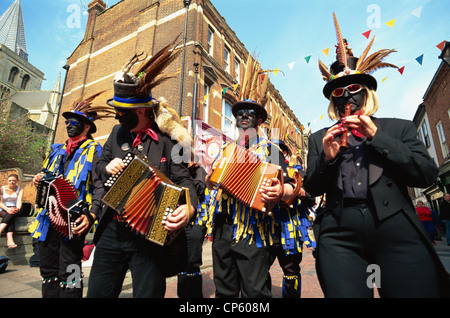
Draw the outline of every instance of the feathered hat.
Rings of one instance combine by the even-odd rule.
[[[397,50],[393,49],[382,49],[370,55],[368,53],[374,41],[374,36],[360,57],[354,57],[352,52],[348,45],[347,41],[343,37],[334,12],[333,17],[337,38],[336,61],[331,65],[329,70],[319,59],[319,68],[324,80],[327,82],[323,90],[324,96],[329,99],[333,90],[339,87],[344,87],[353,83],[363,84],[371,89],[376,90],[377,86],[377,80],[370,74],[378,69],[388,67],[398,68],[397,66],[382,61],[389,55]]]
[[[114,97],[108,100],[107,104],[116,108],[127,109],[144,107],[148,108],[153,106],[154,99],[152,97],[150,90],[173,76],[161,75],[162,71],[172,62],[173,62],[181,51],[175,49],[178,36],[173,42],[167,45],[160,50],[145,63],[146,57],[142,58],[143,53],[134,55],[123,67],[121,71],[114,77]],[[134,74],[130,72],[131,68],[138,62],[144,62]]]
[[[232,105],[232,112],[235,117],[239,109],[246,108],[253,109],[259,113],[264,123],[266,120],[268,115],[265,106],[268,99],[267,92],[268,92],[269,70],[262,70],[260,65],[256,59],[255,59],[249,54],[247,61],[247,65],[240,93],[239,101]]]
[[[92,106],[92,103],[95,98],[105,91],[102,91],[84,99],[84,95],[78,98],[73,104],[72,110],[64,112],[62,116],[67,119],[73,117],[77,118],[90,125],[91,129],[89,130],[89,134],[96,133],[97,129],[94,121],[101,119],[115,116],[115,110],[108,106]]]

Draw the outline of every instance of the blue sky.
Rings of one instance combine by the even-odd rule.
[[[359,56],[375,34],[375,40],[371,52],[387,48],[396,48],[398,52],[391,55],[387,61],[405,69],[402,76],[396,69],[383,69],[373,73],[378,82],[380,106],[376,116],[412,119],[441,61],[438,57],[440,52],[436,45],[445,40],[450,40],[450,29],[448,25],[449,0],[321,0],[315,1],[287,0],[211,0],[214,5],[249,51],[256,54],[263,67],[272,69],[279,68],[282,72],[271,76],[271,80],[303,125],[311,127],[313,131],[331,125],[330,121],[326,115],[327,101],[322,94],[324,84],[317,66],[319,58],[328,66],[335,60],[336,37],[331,13],[336,12],[343,36],[347,38],[355,56]],[[87,18],[82,11],[91,0],[22,0],[22,5],[29,61],[46,74],[42,89],[52,89],[59,73],[65,76],[62,66],[83,37]],[[14,0],[1,0],[0,13],[4,12]],[[361,33],[371,30],[370,38],[366,39]],[[119,0],[103,0],[111,6]],[[410,12],[421,8],[419,17]],[[422,66],[415,59],[423,54]],[[395,19],[393,26],[389,27],[385,23]],[[328,48],[330,53],[326,56],[322,51]],[[308,64],[304,59],[311,56]]]

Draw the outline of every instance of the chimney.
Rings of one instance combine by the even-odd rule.
[[[100,0],[92,0],[88,5],[88,19],[84,38],[84,42],[92,38],[94,33],[96,17],[102,12],[106,9],[106,5],[104,1]]]

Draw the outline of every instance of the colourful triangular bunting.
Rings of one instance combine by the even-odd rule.
[[[397,70],[399,71],[402,76],[405,68],[405,66],[402,67]]]
[[[370,35],[371,31],[372,30],[369,30],[363,33],[361,34],[368,39]]]
[[[325,48],[327,49],[322,50],[322,53],[326,56],[328,56],[329,50],[329,48]]]
[[[392,20],[391,20],[385,23],[386,25],[392,28],[395,22],[395,19],[394,19]]]
[[[420,18],[421,12],[423,7],[422,6],[420,7],[415,9],[409,12],[412,14],[419,18]]]
[[[445,40],[443,41],[437,45],[435,46],[441,50],[442,51],[444,49],[446,41]]]
[[[421,65],[422,65],[423,59],[423,54],[421,55],[420,56],[416,58],[416,61]]]
[[[312,55],[305,57],[306,62],[309,63],[311,56]]]
[[[288,64],[290,70],[292,70],[295,63],[295,61]]]

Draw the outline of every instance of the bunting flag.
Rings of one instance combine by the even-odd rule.
[[[397,70],[399,71],[402,76],[405,68],[405,66],[402,67]]]
[[[382,79],[382,82],[386,82],[384,81],[389,77],[386,77]]]
[[[226,92],[228,89],[228,87],[227,87],[223,89],[222,94],[226,94]]]
[[[442,51],[444,49],[446,41],[445,40],[443,41],[437,45],[436,46],[438,49]]]
[[[423,55],[425,54],[420,55],[420,56],[416,58],[416,61],[421,65],[422,65],[423,59]]]
[[[306,62],[309,63],[311,56],[312,55],[305,57]]]
[[[328,56],[329,50],[329,48],[325,48],[327,49],[322,50],[322,53],[326,56]]]
[[[419,18],[420,18],[420,17],[422,10],[423,7],[422,6],[420,7],[415,9],[409,12],[412,14]]]
[[[204,96],[204,101],[206,101],[209,95],[208,94]]]
[[[325,115],[321,115],[320,120],[322,120],[324,116]]]
[[[276,76],[279,70],[279,68],[273,70],[274,76]]]
[[[367,38],[365,39],[369,39],[369,38],[371,31],[370,29],[369,31],[367,31],[361,34],[365,37]]]
[[[385,23],[386,25],[392,28],[394,24],[396,19],[393,19]]]
[[[295,63],[295,61],[288,64],[290,70],[292,70]]]
[[[233,90],[236,91],[236,90],[239,85],[239,83],[238,83],[233,86]]]

